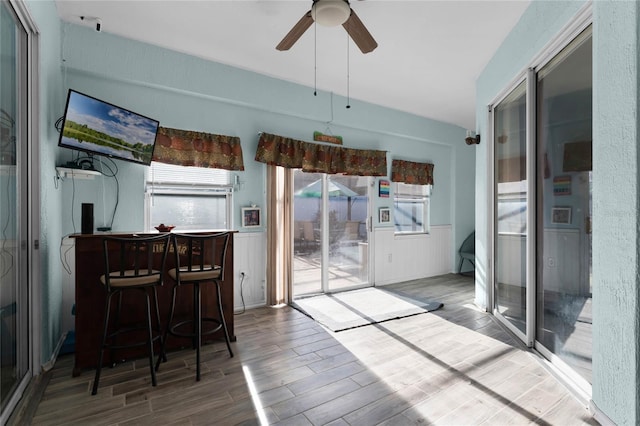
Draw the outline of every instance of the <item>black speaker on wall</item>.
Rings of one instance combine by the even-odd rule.
[[[93,209],[94,205],[91,203],[82,203],[81,216],[81,234],[92,234],[94,229],[94,214]]]

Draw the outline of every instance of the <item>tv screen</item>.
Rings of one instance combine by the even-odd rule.
[[[149,165],[152,159],[159,122],[155,120],[76,91],[70,89],[68,95],[64,117],[58,145],[67,148],[84,151],[88,153]]]

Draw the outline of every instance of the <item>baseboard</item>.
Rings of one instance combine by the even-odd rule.
[[[247,304],[244,308],[241,306],[235,306],[234,309],[234,314],[238,315],[244,311],[251,309],[264,307],[268,306],[264,302],[262,303],[256,303],[248,305]]]
[[[589,400],[589,409],[593,415],[593,417],[600,425],[605,426],[614,426],[617,424],[608,417],[605,413],[601,411],[593,401],[594,400]]]
[[[7,426],[14,426],[30,425],[40,402],[53,373],[51,372],[45,372],[33,377],[32,377],[20,400],[7,421]]]
[[[414,275],[399,277],[390,278],[385,280],[376,280],[374,284],[375,287],[379,287],[411,281],[426,279],[437,277],[454,273],[444,271],[436,273],[425,276],[426,275]]]
[[[64,332],[61,336],[50,358],[46,363],[42,365],[42,371],[46,372],[53,368],[54,365],[58,355],[63,345],[65,340],[66,340],[67,332]]]

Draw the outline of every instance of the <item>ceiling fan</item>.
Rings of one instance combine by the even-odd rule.
[[[374,50],[378,45],[355,12],[350,6],[348,0],[314,0],[310,11],[306,12],[303,16],[276,47],[276,49],[282,51],[290,49],[311,25],[314,21],[320,25],[329,26],[336,26],[341,24],[355,43],[364,54],[368,53]]]

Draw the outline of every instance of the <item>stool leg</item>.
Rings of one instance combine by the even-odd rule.
[[[166,362],[167,358],[166,353],[166,349],[165,349],[168,336],[170,332],[171,324],[173,319],[175,308],[176,292],[177,288],[177,284],[173,286],[171,306],[168,320],[167,324],[166,324],[161,344],[163,345],[162,352]],[[161,361],[163,357],[159,357],[156,364],[156,370],[158,369]]]
[[[215,281],[217,291],[218,311],[225,336],[225,340],[230,354],[230,358],[234,356],[230,345],[230,340],[226,323],[223,312],[221,294],[220,281]]]
[[[106,298],[105,305],[104,324],[102,341],[99,349],[98,356],[98,363],[96,367],[96,371],[92,391],[92,395],[96,395],[98,387],[101,371],[103,360],[103,353],[107,338],[109,319],[111,297],[114,294],[109,292]]]
[[[122,302],[123,290],[117,291],[118,295],[118,299],[116,311],[114,321],[114,330],[118,330],[120,327],[120,321]],[[111,348],[110,353],[111,367],[114,367],[116,364],[115,353],[115,349]],[[111,345],[112,347],[117,345],[116,340],[117,342],[118,334],[115,334]]]
[[[151,314],[151,303],[148,291],[144,288],[140,290],[144,293],[146,304],[147,315],[148,335],[148,346],[149,364],[151,373],[152,383],[152,387],[157,385],[154,362],[153,345],[153,334]]]
[[[167,361],[166,353],[165,350],[163,330],[162,329],[160,316],[158,299],[156,287],[152,287],[155,307],[155,312],[157,324],[157,328],[159,335],[160,345],[160,350],[159,359],[162,359],[163,363]],[[159,368],[159,362],[156,366],[156,370]]]
[[[202,323],[201,302],[201,296],[200,285],[197,281],[194,285],[194,293],[195,297],[194,304],[194,309],[196,314],[195,323],[196,354],[196,381],[200,381],[201,374],[200,361],[200,356]]]
[[[196,325],[199,323],[198,316],[198,312],[197,310],[200,303],[199,300],[199,283],[195,282],[193,285],[193,311],[192,334],[192,348],[195,350],[197,347],[197,340],[196,342],[198,330]]]

